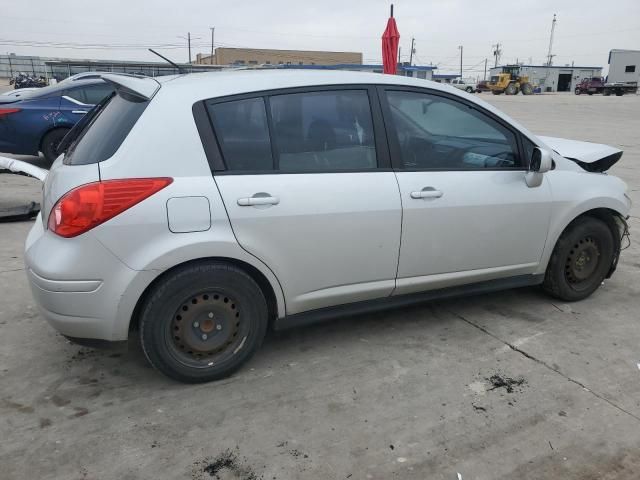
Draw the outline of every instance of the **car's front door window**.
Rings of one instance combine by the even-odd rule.
[[[491,118],[465,104],[442,96],[406,91],[387,91],[387,97],[396,133],[403,168],[422,170],[467,170],[492,168],[521,168],[516,138],[512,132]]]

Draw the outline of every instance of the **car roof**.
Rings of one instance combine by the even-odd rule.
[[[248,69],[217,72],[206,72],[156,78],[162,85],[171,88],[195,88],[208,87],[212,90],[223,92],[227,95],[234,93],[247,93],[255,91],[311,86],[355,84],[390,84],[424,87],[427,81],[429,88],[450,91],[450,88],[445,85],[422,79],[393,75],[386,75],[377,73],[336,70],[260,69]]]

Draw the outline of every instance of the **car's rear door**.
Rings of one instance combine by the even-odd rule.
[[[518,132],[504,122],[478,106],[456,96],[434,91],[388,87],[380,89],[389,137],[392,162],[395,166],[403,203],[402,239],[395,295],[532,273],[539,263],[545,243],[550,215],[551,197],[548,183],[545,179],[539,187],[529,188],[525,181],[528,162],[524,160],[532,151],[532,144],[528,143],[527,154]]]
[[[73,85],[63,92],[60,102],[60,111],[66,122],[67,123],[73,125],[83,116],[90,111],[93,106],[112,93],[114,90],[113,86],[104,82],[97,83]]]
[[[394,288],[400,241],[401,208],[397,182],[389,163],[388,152],[375,90],[366,86],[347,86],[287,90],[205,102],[224,161],[224,170],[215,172],[215,179],[222,196],[236,237],[242,247],[260,259],[274,271],[284,291],[288,314],[391,295]]]

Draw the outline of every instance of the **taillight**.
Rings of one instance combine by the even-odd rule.
[[[19,108],[0,108],[0,116],[9,114],[14,113],[20,112],[22,110]]]
[[[144,178],[109,180],[91,183],[80,186],[68,192],[55,204],[50,213],[48,221],[48,228],[56,234],[66,238],[75,237],[103,223],[147,198],[172,183],[173,178]]]

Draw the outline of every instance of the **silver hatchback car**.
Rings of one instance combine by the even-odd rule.
[[[534,135],[488,104],[454,88],[422,80],[387,75],[323,71],[248,71],[177,76],[158,80],[121,75],[104,75],[117,91],[93,109],[62,143],[63,152],[45,179],[41,216],[27,236],[25,258],[30,285],[43,316],[63,335],[79,340],[121,341],[137,331],[149,362],[166,375],[185,382],[211,381],[233,373],[258,349],[269,326],[279,329],[342,315],[402,305],[421,300],[540,284],[551,294],[571,302],[589,296],[616,268],[630,206],[624,182],[603,173],[621,157],[622,151],[608,146]]]

